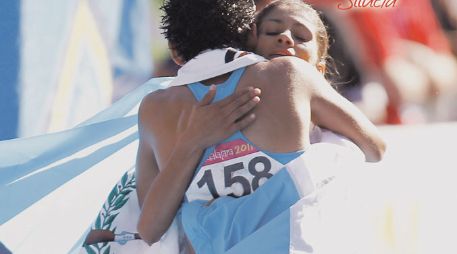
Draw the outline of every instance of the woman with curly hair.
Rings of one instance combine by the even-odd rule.
[[[262,185],[269,179],[268,183],[291,181],[288,171],[282,169],[307,154],[311,148],[310,135],[311,118],[316,124],[347,136],[365,152],[367,161],[378,161],[382,155],[384,144],[375,127],[350,103],[331,88],[318,70],[318,44],[315,25],[312,20],[299,15],[301,8],[297,1],[287,1],[292,6],[278,5],[266,14],[257,34],[259,40],[266,36],[264,45],[259,41],[257,50],[268,59],[227,47],[245,48],[254,16],[255,9],[252,1],[226,0],[169,0],[164,3],[163,29],[175,61],[183,65],[169,88],[149,94],[143,99],[139,111],[139,126],[140,140],[137,161],[137,190],[141,211],[138,228],[141,238],[149,244],[159,241],[171,224],[176,215],[180,218],[191,247],[198,253],[219,253],[213,245],[223,246],[224,251],[249,232],[241,233],[229,239],[216,234],[210,240],[205,232],[199,232],[193,220],[203,219],[200,209],[210,208],[214,212],[212,219],[220,219],[221,227],[240,214],[231,213],[218,217],[233,208],[224,205],[238,204],[250,196],[269,195],[273,192],[281,193],[298,192],[298,196],[302,197],[307,194],[306,186],[299,190],[295,190],[293,184],[285,184],[281,190],[269,189]],[[289,19],[285,11],[292,11]]]

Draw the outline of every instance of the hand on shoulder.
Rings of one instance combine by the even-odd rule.
[[[196,102],[191,94],[186,87],[182,86],[152,93],[146,96],[141,103],[139,111],[139,121],[140,135],[149,138],[155,139],[159,135],[166,135],[171,132],[174,139],[166,141],[178,145],[194,149],[203,149],[223,140],[231,135],[236,131],[243,129],[252,123],[255,119],[255,115],[251,113],[252,109],[260,102],[260,89],[250,87],[241,90],[217,102],[212,103],[216,93],[216,86],[212,86],[201,102]],[[174,92],[169,90],[174,88]],[[180,92],[179,89],[185,89]]]

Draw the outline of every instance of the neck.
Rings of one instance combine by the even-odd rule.
[[[213,78],[211,78],[200,82],[203,84],[206,85],[216,84],[216,85],[224,82],[228,79],[231,73],[227,73]]]

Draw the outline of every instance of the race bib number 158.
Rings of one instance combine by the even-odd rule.
[[[250,194],[254,191],[283,167],[283,165],[264,153],[251,149],[250,153],[238,154],[242,156],[227,156],[226,160],[220,159],[213,164],[205,165],[200,169],[187,190],[186,195],[188,201],[199,200],[211,200],[223,196],[229,196],[238,197]]]

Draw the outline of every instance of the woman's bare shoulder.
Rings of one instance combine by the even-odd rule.
[[[298,84],[302,86],[304,82],[307,83],[315,83],[317,79],[321,79],[322,75],[318,72],[316,68],[307,62],[300,59],[296,57],[280,57],[267,61],[258,63],[249,67],[247,71],[257,78],[261,80],[269,81],[269,83],[275,83],[279,82],[283,84],[289,84],[293,86]]]
[[[139,124],[149,126],[149,128],[162,127],[166,128],[177,123],[179,115],[183,108],[187,107],[195,102],[195,100],[188,88],[184,86],[172,87],[165,89],[163,89],[152,92],[145,96],[141,102],[138,113],[139,120]]]
[[[304,61],[296,57],[278,57],[266,62],[262,62],[249,67],[246,72],[246,83],[253,84],[262,89],[262,92],[271,93],[277,95],[284,93],[284,96],[294,95],[294,98],[298,100],[312,97],[315,93],[317,88],[328,83],[320,72],[315,67]]]

